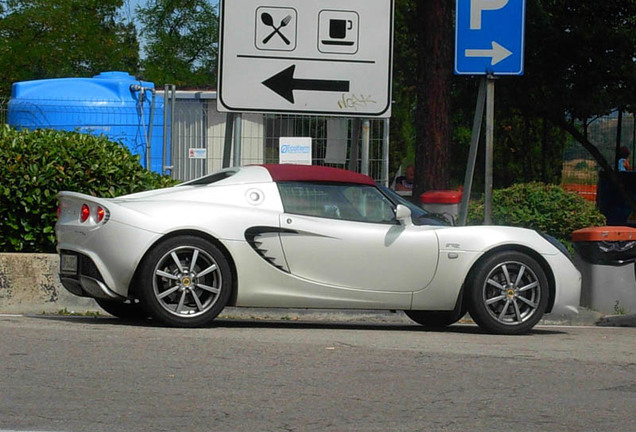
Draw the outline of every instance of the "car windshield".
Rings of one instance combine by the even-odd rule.
[[[427,211],[409,201],[389,188],[382,185],[378,184],[378,188],[395,204],[401,204],[409,208],[411,211],[412,218],[414,225],[434,225],[447,226],[451,224],[443,217]]]

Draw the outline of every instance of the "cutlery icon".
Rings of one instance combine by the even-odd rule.
[[[273,18],[269,13],[265,12],[261,14],[261,21],[266,25],[275,29],[261,42],[264,44],[268,43],[274,35],[278,34],[283,41],[284,41],[286,45],[290,45],[291,43],[280,31],[280,29],[288,25],[292,19],[292,15],[288,15],[282,19],[278,27],[275,26]]]

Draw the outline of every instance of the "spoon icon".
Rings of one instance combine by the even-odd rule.
[[[261,21],[266,25],[273,28],[273,32],[268,35],[262,42],[264,44],[268,43],[274,35],[278,34],[285,43],[286,45],[290,45],[291,43],[280,31],[280,29],[288,25],[292,19],[291,15],[287,15],[286,17],[282,19],[278,27],[275,26],[273,18],[269,13],[265,12],[261,14]]]

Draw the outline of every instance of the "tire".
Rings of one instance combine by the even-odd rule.
[[[118,301],[95,298],[96,303],[109,314],[121,319],[128,320],[141,320],[147,318],[147,314],[138,302],[134,300]]]
[[[549,293],[547,277],[541,266],[532,257],[520,252],[507,252],[503,251],[493,255],[481,263],[469,277],[468,284],[468,306],[469,312],[474,321],[484,330],[490,333],[512,335],[528,333],[543,316],[547,308]]]
[[[226,305],[230,298],[232,287],[232,274],[228,261],[220,250],[208,241],[192,236],[181,236],[164,241],[151,250],[144,260],[140,269],[138,292],[142,305],[151,317],[163,324],[174,327],[198,327],[210,323]]]
[[[403,312],[413,321],[425,327],[434,328],[445,328],[457,322],[461,316],[456,318],[457,314],[453,311],[428,311],[406,310]]]

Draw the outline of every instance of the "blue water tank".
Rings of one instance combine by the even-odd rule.
[[[119,142],[129,148],[133,154],[140,155],[142,165],[147,168],[147,148],[150,140],[150,169],[162,173],[164,100],[153,94],[154,83],[140,81],[125,72],[105,72],[90,78],[65,78],[27,81],[14,83],[8,109],[8,125],[17,128],[39,129],[47,128],[80,132],[106,136],[112,141]]]

